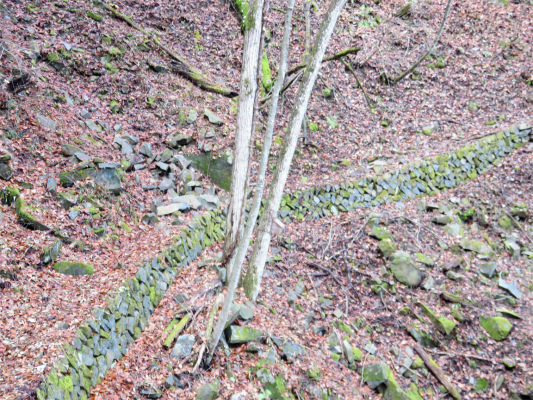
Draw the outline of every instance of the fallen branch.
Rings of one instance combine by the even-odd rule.
[[[358,78],[353,68],[346,60],[342,60],[342,61],[348,70],[351,71],[354,77],[355,78],[359,88],[361,89],[364,95],[367,104],[371,111],[373,110],[373,107],[367,94],[364,88]]]
[[[344,285],[337,277],[335,273],[334,273],[326,267],[322,266],[321,265],[316,263],[308,262],[306,265],[313,268],[320,269],[326,272],[333,277],[336,282],[343,287],[344,287]]]
[[[420,356],[428,368],[442,384],[448,391],[454,399],[459,400],[461,399],[458,389],[450,382],[448,378],[433,359],[417,344],[415,344],[414,349]]]
[[[172,343],[185,327],[191,318],[193,314],[188,313],[177,324],[173,326],[168,336],[163,343],[163,347],[167,348],[171,347]]]
[[[198,357],[195,365],[191,373],[193,375],[195,375],[200,365],[206,348],[206,344],[204,343],[202,343]]]
[[[321,62],[332,61],[337,60],[350,54],[353,54],[358,52],[362,49],[359,47],[351,47],[337,53],[324,58]],[[287,71],[288,76],[304,68],[308,65],[307,62],[305,62],[295,66]]]
[[[388,80],[391,84],[395,84],[407,76],[414,71],[423,60],[429,55],[440,38],[444,29],[445,24],[448,18],[451,6],[453,0],[448,0],[448,3],[446,7],[445,12],[439,31],[436,36],[433,42],[428,49],[411,67],[401,74],[396,77],[389,79]],[[385,78],[385,83],[387,80]]]
[[[202,89],[229,97],[234,97],[238,95],[238,93],[229,89],[219,86],[212,82],[199,70],[188,63],[185,59],[163,44],[151,33],[147,31],[137,24],[133,19],[118,11],[110,5],[103,3],[103,7],[110,12],[117,18],[125,22],[132,27],[145,35],[153,41],[153,43],[175,60],[172,70],[188,79],[193,83]]]
[[[459,357],[470,358],[482,361],[489,362],[493,364],[497,364],[497,362],[491,359],[475,355],[460,353],[462,354],[443,352],[437,352],[437,354],[446,356],[451,357]]]

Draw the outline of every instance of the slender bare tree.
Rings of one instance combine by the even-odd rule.
[[[247,296],[253,300],[257,298],[267,257],[271,239],[271,228],[279,210],[279,206],[300,132],[303,119],[307,109],[309,98],[318,74],[326,49],[340,13],[347,0],[332,0],[318,33],[311,53],[309,62],[305,69],[291,112],[286,136],[282,147],[265,207],[259,223],[257,236],[243,285]]]

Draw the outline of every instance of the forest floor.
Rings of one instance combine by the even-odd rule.
[[[0,6],[0,155],[12,154],[13,177],[0,185],[18,188],[33,216],[70,238],[57,261],[79,261],[95,265],[95,274],[68,278],[42,263],[40,254],[57,240],[48,232],[27,230],[18,223],[13,205],[0,204],[0,398],[21,399],[31,395],[43,377],[52,369],[64,343],[72,341],[78,326],[148,259],[159,254],[196,214],[192,212],[162,217],[153,225],[141,222],[156,200],[170,200],[171,194],[148,189],[168,177],[150,157],[140,157],[140,144],[149,142],[155,155],[165,152],[167,139],[177,133],[191,137],[192,143],[174,151],[175,155],[211,151],[216,155],[232,152],[237,108],[236,100],[206,92],[173,72],[155,72],[148,64],[171,66],[168,55],[155,47],[144,35],[89,2],[20,2],[5,0]],[[271,367],[272,373],[285,377],[288,390],[309,398],[317,397],[316,387],[347,399],[379,396],[361,382],[360,374],[332,360],[329,343],[347,334],[352,345],[364,351],[359,367],[376,357],[387,362],[403,387],[415,380],[423,398],[443,398],[437,380],[424,369],[400,375],[397,367],[415,343],[405,328],[416,322],[418,329],[432,332],[441,345],[432,356],[467,398],[505,399],[533,384],[532,300],[531,227],[533,158],[531,145],[521,148],[478,179],[425,201],[443,206],[429,213],[416,200],[314,221],[291,223],[273,246],[272,260],[260,296],[276,313],[257,305],[251,326],[303,345],[307,351],[292,363],[280,362]],[[374,108],[369,107],[351,72],[339,61],[324,63],[309,105],[307,139],[299,145],[287,185],[288,190],[348,181],[470,144],[472,139],[533,118],[533,7],[530,2],[466,2],[454,4],[445,30],[431,57],[421,64],[416,75],[391,86],[380,83],[381,73],[396,74],[408,67],[433,39],[440,24],[446,1],[415,2],[407,19],[394,17],[402,1],[349,3],[342,14],[326,55],[359,45],[361,51],[349,58]],[[116,6],[220,85],[237,90],[241,65],[242,35],[235,11],[225,2],[190,1],[154,3],[118,1]],[[175,293],[195,293],[217,277],[216,272],[193,263],[181,271],[139,340],[91,394],[97,399],[136,398],[142,385],[161,385],[169,374],[191,370],[190,364],[176,362],[160,344],[161,334],[176,310]],[[164,398],[193,398],[200,383],[220,379],[223,399],[242,390],[257,399],[262,390],[253,369],[260,356],[235,347],[227,358],[220,351],[212,369],[190,378],[187,388],[166,390]],[[388,229],[399,249],[432,257],[436,265],[423,271],[435,281],[428,291],[389,284],[392,278],[382,274],[386,262],[376,250],[378,241],[370,236],[369,212],[381,214],[378,223]],[[120,197],[101,191],[91,179],[52,191],[47,188],[50,178],[59,182],[59,174],[76,168],[86,160],[65,156],[65,144],[77,146],[91,163],[97,158],[124,165],[125,160],[145,167],[122,174]],[[479,265],[488,261],[464,252],[458,280],[448,279],[442,267],[459,252],[460,235],[491,240],[502,279],[516,282],[523,296],[517,300],[498,287],[498,276],[488,280],[478,274]],[[512,320],[513,330],[507,340],[494,343],[479,326],[478,318],[506,307],[522,317]],[[266,52],[274,71],[277,64],[284,3],[274,0],[266,17]],[[443,316],[458,312],[464,317],[450,338],[437,332],[415,305],[418,300]],[[430,221],[438,213],[454,215],[471,208],[490,219],[485,227],[475,218],[460,223],[455,237]],[[304,54],[305,32],[303,3],[297,0],[289,65],[300,63]],[[290,87],[285,94],[275,133],[272,161],[277,159],[296,87]],[[518,202],[525,202],[530,212],[507,232],[497,222]],[[441,292],[462,293],[477,306],[452,306],[438,297]],[[328,5],[323,0],[311,7],[311,29],[315,34]],[[139,140],[129,155],[114,139],[127,133]],[[199,315],[190,332],[200,336],[205,327],[205,315]],[[212,125],[203,115],[207,107],[223,120],[223,125]],[[196,192],[209,193],[209,178],[192,172],[203,187]],[[66,210],[53,192],[63,192],[72,205]],[[522,256],[513,256],[509,239],[522,248]],[[218,254],[219,243],[208,249],[202,258]],[[258,132],[266,121],[266,107],[260,112]],[[316,334],[312,326],[327,326],[326,335]],[[292,291],[300,281],[305,289],[294,298]],[[223,207],[228,193],[216,188]],[[176,192],[185,191],[185,183],[176,179]],[[501,363],[506,356],[517,365],[510,368]],[[504,377],[504,385],[495,392],[498,376]],[[339,334],[339,322],[352,328]],[[96,200],[96,204],[82,200],[86,195]],[[408,305],[407,316],[397,313]],[[257,133],[256,152],[262,146]],[[95,234],[104,227],[105,237]],[[171,166],[176,176],[183,171]]]

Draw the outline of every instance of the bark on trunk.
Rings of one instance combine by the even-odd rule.
[[[259,212],[264,189],[266,170],[268,163],[279,96],[287,67],[288,52],[290,41],[291,26],[292,14],[295,0],[288,0],[287,11],[285,21],[285,27],[282,45],[280,63],[276,79],[273,90],[273,99],[269,114],[260,164],[256,190],[248,217],[246,228],[244,234],[239,240],[236,254],[229,262],[227,268],[232,269],[232,274],[229,278],[228,288],[222,311],[209,343],[210,357],[211,357],[225,326],[234,295],[241,273],[242,266]]]
[[[271,238],[271,226],[278,212],[283,191],[299,136],[302,123],[307,107],[310,95],[316,79],[330,38],[341,10],[345,4],[347,0],[332,0],[331,4],[319,30],[311,55],[311,59],[305,70],[290,116],[288,130],[273,179],[266,206],[259,223],[258,234],[243,286],[248,297],[255,300],[258,295]]]
[[[251,3],[246,19],[246,26],[244,42],[242,69],[239,92],[239,98],[236,129],[234,162],[232,172],[232,182],[230,192],[230,203],[228,208],[226,237],[224,245],[224,259],[225,263],[232,258],[238,240],[242,233],[247,184],[247,178],[250,154],[249,144],[252,133],[256,92],[258,88],[257,81],[258,64],[262,31],[262,17],[264,0],[256,0]],[[232,271],[227,269],[227,276],[231,277]]]

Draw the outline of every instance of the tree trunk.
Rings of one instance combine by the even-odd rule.
[[[266,170],[268,163],[276,115],[278,101],[287,68],[288,51],[290,42],[291,25],[292,15],[295,0],[288,0],[287,10],[285,20],[285,26],[281,52],[281,57],[278,71],[272,94],[273,98],[269,113],[264,142],[257,181],[256,190],[248,217],[245,231],[238,243],[236,255],[228,261],[227,268],[232,270],[232,275],[228,277],[229,281],[223,308],[218,320],[212,336],[209,340],[209,357],[211,357],[225,326],[234,295],[241,273],[242,266],[259,212],[264,189]]]
[[[332,0],[331,4],[319,30],[311,55],[310,61],[305,69],[304,74],[291,113],[287,132],[274,175],[266,205],[259,224],[258,233],[243,286],[248,297],[255,300],[258,295],[271,238],[271,230],[272,224],[277,215],[284,187],[286,182],[293,156],[297,143],[304,116],[307,109],[308,102],[324,56],[325,51],[339,15],[347,0]]]
[[[257,88],[257,63],[259,59],[262,30],[262,17],[264,0],[256,0],[251,2],[246,21],[242,66],[242,71],[239,90],[239,98],[236,129],[234,162],[232,172],[232,180],[230,192],[230,203],[228,208],[226,237],[224,245],[224,265],[232,258],[238,240],[242,233],[244,213],[246,199],[248,167],[249,167],[250,149],[249,145],[252,133],[255,101]],[[227,269],[227,278],[231,277],[232,270]]]

